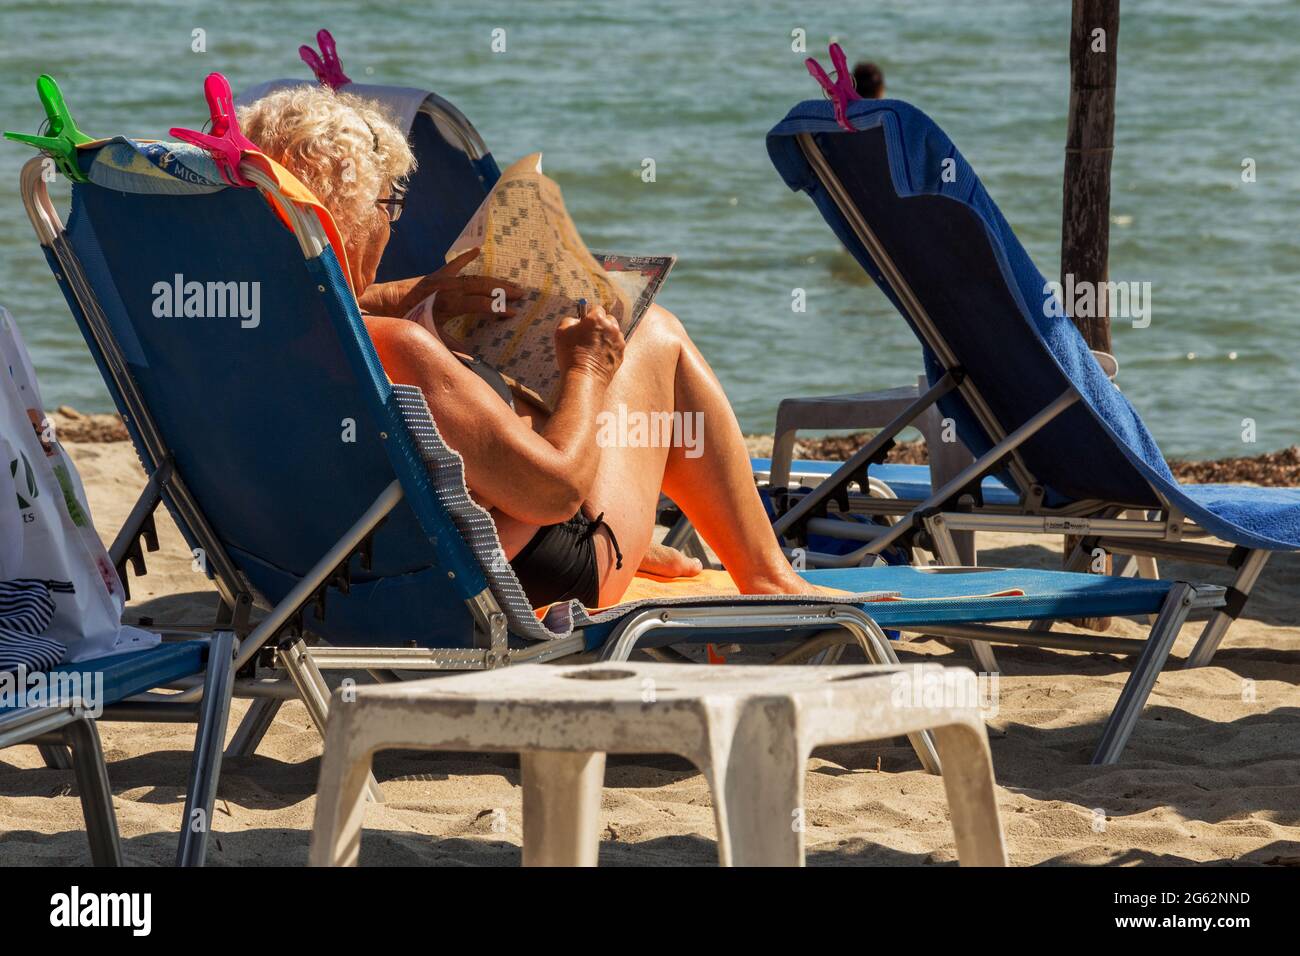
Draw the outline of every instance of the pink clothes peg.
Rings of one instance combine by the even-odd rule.
[[[342,86],[352,82],[342,69],[333,37],[328,30],[323,29],[317,32],[317,41],[320,47],[320,55],[309,45],[299,46],[300,57],[313,71],[320,83],[336,90]]]
[[[809,57],[804,61],[809,72],[822,88],[829,99],[833,102],[836,121],[843,129],[851,132],[855,129],[847,119],[847,104],[863,99],[857,91],[843,51],[838,43],[830,43],[829,52],[836,76],[833,82],[815,58]]]
[[[250,187],[255,184],[240,175],[239,164],[244,150],[258,151],[258,147],[241,134],[236,116],[231,88],[223,74],[215,72],[208,75],[203,86],[211,118],[209,133],[180,128],[171,128],[170,136],[207,150],[211,154],[224,178],[232,185]]]

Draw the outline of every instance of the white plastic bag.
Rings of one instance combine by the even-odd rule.
[[[8,374],[0,374],[0,451],[4,451],[12,486],[0,483],[0,511],[9,512],[0,517],[0,529],[8,538],[15,523],[21,530],[19,542],[0,545],[0,577],[72,581],[74,593],[57,593],[54,618],[44,635],[61,641],[67,649],[66,662],[81,661],[156,645],[160,636],[120,624],[125,601],[122,585],[92,522],[82,483],[73,463],[56,440],[52,425],[44,414],[35,375],[19,330],[7,310],[0,306],[0,357]]]
[[[0,580],[8,580],[20,577],[23,548],[22,517],[16,506],[16,489],[12,481],[12,476],[6,471],[0,471]],[[0,463],[6,464],[17,459],[12,447],[3,434],[0,434]]]

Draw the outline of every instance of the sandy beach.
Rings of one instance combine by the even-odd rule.
[[[1242,620],[1235,625],[1210,668],[1163,673],[1119,767],[1093,768],[1086,762],[1128,671],[1125,662],[1107,655],[1001,648],[1000,710],[988,725],[1009,852],[1013,864],[1300,864],[1300,556],[1274,556]],[[369,809],[360,860],[369,865],[518,864],[520,857],[520,794],[517,761],[509,756],[390,753],[379,755],[375,768],[387,802]],[[812,865],[956,863],[941,780],[923,773],[905,741],[818,750],[811,764],[808,787],[808,862]],[[286,705],[255,757],[228,759],[223,766],[208,865],[303,865],[306,859],[321,745],[301,705]],[[717,860],[708,790],[690,765],[673,757],[611,757],[606,779],[600,861],[604,865],[713,864]],[[194,729],[185,725],[101,724],[127,860],[136,865],[172,864]],[[89,859],[71,772],[45,769],[34,747],[16,747],[0,753],[0,865],[84,865]],[[149,576],[133,581],[128,620],[150,617],[157,623],[204,621],[215,606],[215,591],[192,567],[183,542],[167,515],[159,512],[160,553],[149,555]],[[84,479],[99,532],[109,538],[121,523],[144,480],[129,442],[68,444]],[[981,563],[1051,567],[1059,561],[1059,540],[990,535],[982,540]],[[969,658],[932,640],[900,645],[900,657],[967,664]],[[1225,576],[1198,566],[1162,565],[1164,576],[1226,584]],[[1199,626],[1188,624],[1173,654],[1179,659],[1190,650]],[[1115,633],[1135,637],[1139,626],[1123,620]],[[230,732],[248,704],[236,701]]]

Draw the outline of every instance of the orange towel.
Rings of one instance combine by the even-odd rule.
[[[259,152],[245,150],[242,158],[253,162],[269,177],[274,181],[280,190],[288,199],[311,206],[316,216],[326,233],[346,280],[351,288],[352,280],[344,243],[330,212],[323,206],[310,189],[288,170],[272,159]],[[284,224],[289,227],[289,219],[275,200],[268,196],[268,201]]]
[[[742,594],[726,570],[704,569],[697,576],[669,578],[638,571],[618,604],[629,603],[641,600],[706,596],[738,596]],[[1024,596],[1024,589],[1010,588],[1001,591],[961,596],[969,599],[996,597]],[[945,600],[949,598],[917,598],[904,595],[884,594],[872,598],[873,601],[928,600]],[[539,619],[543,618],[552,605],[547,605],[534,610]],[[847,595],[853,592],[825,587],[826,592],[835,595]],[[593,614],[617,605],[610,605],[602,608],[588,608],[588,612]]]
[[[618,605],[641,600],[709,596],[739,596],[741,592],[726,570],[704,569],[697,576],[669,578],[644,572],[638,572],[619,601],[604,608],[587,609],[590,614]],[[543,617],[552,604],[535,610],[539,619]],[[828,593],[839,594],[852,593],[827,588]]]

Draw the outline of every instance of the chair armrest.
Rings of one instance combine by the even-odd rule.
[[[796,433],[801,430],[870,429],[886,426],[920,397],[917,386],[912,385],[871,392],[814,397],[795,397],[782,400],[778,408],[774,437],[770,483],[774,488],[788,485]]]

